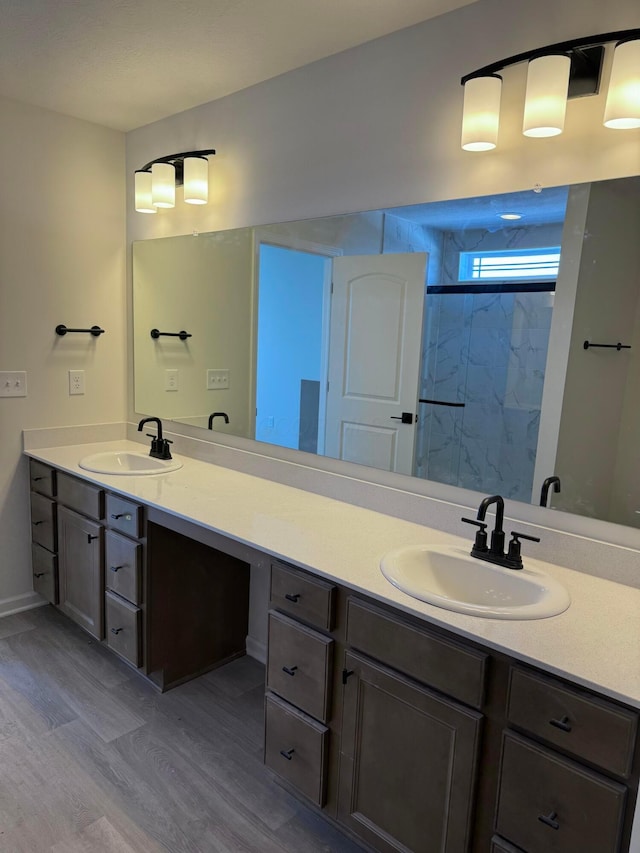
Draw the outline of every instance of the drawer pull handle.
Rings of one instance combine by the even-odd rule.
[[[117,571],[126,567],[126,565],[122,564],[124,565],[110,566],[110,571],[116,573]]]
[[[34,573],[34,577],[36,578],[40,578],[47,574],[46,572],[41,572],[39,573]]]
[[[550,719],[549,724],[565,732],[571,732],[572,728],[569,717],[566,715],[561,719]]]
[[[287,594],[289,593],[285,594],[285,599],[294,603],[297,603],[299,599],[302,596],[299,594]]]
[[[560,827],[560,825],[556,819],[558,814],[554,811],[547,815],[542,815],[538,816],[538,820],[553,829],[557,831]]]
[[[121,628],[111,628],[110,630],[112,634],[116,635],[120,633],[123,629]]]
[[[121,518],[123,518],[127,521],[131,521],[133,516],[129,513],[121,513],[119,514],[111,514],[111,518],[115,520],[117,520]]]
[[[33,482],[38,482],[46,478],[43,476],[38,476],[33,478]]]
[[[294,666],[290,668],[283,665],[282,670],[282,671],[291,676],[295,676],[296,672],[298,668],[297,666]]]
[[[99,538],[99,537],[100,536],[96,535],[87,534],[87,540],[88,544],[91,544],[91,542]]]
[[[40,520],[36,521],[33,521],[32,523],[33,527],[38,526],[44,523],[44,520]]]
[[[286,751],[282,750],[281,749],[280,754],[281,756],[290,761],[292,760],[292,757],[295,751],[294,749],[290,749]]]

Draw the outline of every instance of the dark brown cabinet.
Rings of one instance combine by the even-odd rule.
[[[338,815],[343,823],[377,850],[422,853],[462,853],[468,849],[472,828],[473,799],[482,722],[482,715],[440,695],[395,672],[356,653],[348,652],[344,659],[348,674],[344,697]]]
[[[58,506],[59,584],[60,600],[59,607],[68,616],[96,638],[102,639],[104,635],[103,601],[104,579],[103,551],[104,547],[104,530],[102,525],[83,516],[63,506]]]
[[[30,483],[31,491],[30,498],[32,541],[32,570],[34,591],[53,604],[58,604],[57,512],[55,500],[56,488],[56,472],[48,466],[35,460],[30,460]]]
[[[627,790],[624,786],[586,768],[579,764],[514,734],[508,733],[504,736],[496,824],[497,833],[531,853],[619,853]]]
[[[172,528],[172,520],[119,494],[106,494],[98,486],[33,461],[30,468],[34,588],[56,603],[64,613],[140,671],[162,691],[244,654],[249,604],[249,563],[271,564],[265,708],[265,763],[284,784],[338,823],[345,832],[378,853],[628,853],[640,774],[638,711],[530,666],[369,597],[215,535],[213,541],[188,523]]]
[[[335,640],[327,633],[334,627],[336,587],[297,569],[274,561],[271,566],[270,606],[286,612],[269,611],[268,621],[267,687],[265,724],[265,763],[299,792],[322,808],[326,803],[331,744],[337,749],[338,742],[333,734],[340,729],[334,713],[332,678],[334,668]]]

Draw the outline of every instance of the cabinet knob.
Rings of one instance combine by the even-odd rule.
[[[571,732],[572,728],[569,716],[565,715],[560,719],[550,719],[549,724],[563,731],[567,732]]]
[[[301,597],[300,594],[287,594],[289,593],[285,594],[285,599],[294,603],[297,603],[300,597]]]
[[[121,513],[119,514],[111,514],[111,518],[115,520],[117,520],[121,518],[123,518],[127,521],[131,521],[133,516],[129,513]]]
[[[121,628],[111,628],[110,631],[112,634],[116,635],[120,633],[123,629]]]
[[[32,521],[32,524],[35,528],[35,526],[39,526],[40,524],[44,523],[44,520],[39,520],[37,521]]]
[[[298,668],[297,666],[294,666],[290,668],[286,666],[283,666],[281,670],[290,676],[295,676],[296,672]]]
[[[115,573],[119,570],[126,567],[124,566],[126,565],[118,565],[116,566],[110,566],[110,571],[114,572]]]
[[[45,476],[38,476],[33,478],[33,482],[38,482],[46,478],[43,477]]]
[[[42,572],[38,573],[34,573],[34,577],[36,578],[40,578],[46,574],[48,574],[45,572]]]
[[[295,751],[294,749],[291,749],[287,750],[280,750],[280,755],[284,757],[286,759],[290,761],[292,760],[292,757]]]
[[[538,820],[553,829],[557,831],[560,827],[560,825],[556,819],[558,815],[554,810],[548,815],[542,815],[538,816]]]

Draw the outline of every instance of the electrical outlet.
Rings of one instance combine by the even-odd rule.
[[[69,370],[68,374],[69,384],[69,395],[84,395],[85,391],[85,375],[84,370]]]
[[[179,387],[179,373],[178,369],[165,369],[165,391],[178,391]]]
[[[27,375],[25,371],[4,371],[0,373],[0,397],[27,397]]]
[[[229,388],[229,369],[208,369],[206,372],[206,386],[207,390],[220,390]]]

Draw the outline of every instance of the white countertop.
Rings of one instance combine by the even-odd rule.
[[[469,547],[474,536],[456,537],[440,531],[180,455],[183,467],[175,472],[149,476],[104,475],[87,472],[77,465],[85,455],[108,450],[141,450],[137,442],[117,441],[27,450],[29,456],[104,487],[285,560],[459,634],[636,707],[640,709],[640,590],[536,560],[542,569],[565,585],[573,601],[566,612],[551,618],[525,621],[488,619],[456,613],[415,600],[390,584],[382,575],[378,565],[383,554],[400,547],[423,544],[447,544]],[[535,544],[524,543],[523,559],[535,554]]]

